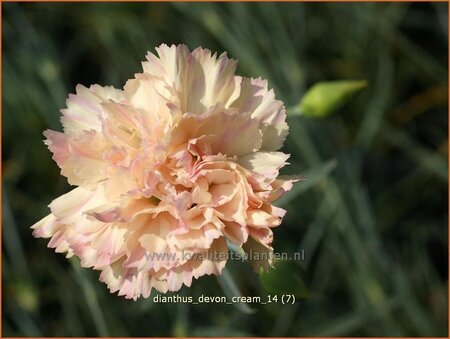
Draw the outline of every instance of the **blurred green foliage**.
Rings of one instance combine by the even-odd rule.
[[[273,269],[265,272],[261,267],[259,274],[261,283],[265,290],[272,295],[291,295],[295,298],[302,299],[309,298],[309,291],[305,284],[304,279],[302,276],[302,272],[297,266],[295,262],[288,260],[276,260],[273,264]]]
[[[3,336],[305,336],[447,336],[448,237],[447,166],[448,143],[447,88],[447,3],[232,3],[3,3],[3,150]],[[139,70],[146,52],[163,43],[185,43],[192,48],[200,46],[228,54],[239,61],[238,74],[266,78],[289,108],[297,105],[308,88],[317,82],[345,79],[365,79],[369,85],[335,114],[322,119],[293,116],[289,118],[290,132],[284,151],[292,154],[286,174],[300,173],[308,178],[279,202],[288,212],[283,225],[275,230],[275,248],[277,252],[305,250],[306,260],[295,263],[309,291],[309,297],[292,305],[248,305],[252,313],[223,304],[160,304],[149,300],[128,301],[109,293],[94,271],[80,268],[76,259],[69,260],[47,248],[45,239],[33,239],[29,226],[48,213],[47,204],[70,189],[42,141],[42,131],[47,128],[60,130],[59,111],[77,83],[121,86]],[[246,263],[229,262],[225,279],[231,279],[237,291],[246,296],[267,296],[257,276]],[[224,295],[218,280],[212,276],[194,282],[193,288],[182,288],[182,295]]]

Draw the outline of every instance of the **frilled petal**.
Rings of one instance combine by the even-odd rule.
[[[271,201],[275,201],[285,194],[286,192],[290,191],[293,186],[293,184],[302,180],[305,180],[303,176],[298,175],[296,176],[281,176],[277,179],[273,181],[272,185],[272,190],[270,193],[269,198]]]
[[[204,275],[220,275],[221,271],[225,267],[228,249],[224,238],[219,238],[213,242],[211,246],[208,250],[194,254],[189,261],[178,268],[167,272],[167,277],[168,287],[170,291],[176,291],[180,289],[183,284],[190,286],[193,278],[197,279]]]
[[[70,94],[66,103],[68,108],[62,110],[61,122],[65,133],[70,134],[78,134],[84,131],[94,130],[99,131],[101,130],[101,118],[105,116],[101,104],[105,101],[111,100],[117,102],[124,100],[123,91],[110,86],[104,87],[98,85],[94,85],[89,88],[87,88],[79,84],[76,88],[76,94]]]
[[[239,163],[249,170],[265,176],[269,178],[274,176],[278,174],[278,170],[287,164],[286,161],[290,156],[281,152],[256,152],[240,158]]]
[[[53,214],[50,214],[45,217],[36,223],[32,226],[31,227],[33,230],[33,236],[43,238],[48,238],[52,236],[55,232],[58,225],[57,221]]]
[[[228,111],[219,106],[216,106],[204,115],[190,114],[185,114],[180,122],[173,132],[172,137],[172,141],[174,145],[187,142],[190,140],[205,137],[204,142],[208,145],[207,154],[210,155],[221,153],[230,156],[241,156],[255,152],[260,149],[261,145],[262,135],[259,127],[259,123],[256,119],[252,119],[249,113],[238,114],[234,111]]]
[[[262,149],[266,151],[275,151],[282,147],[284,141],[288,133],[288,126],[286,122],[286,111],[282,102],[275,99],[274,91],[268,89],[268,84],[266,80],[249,78],[244,78],[242,82],[240,96],[230,107],[239,109],[242,112],[251,112],[251,116],[260,122],[263,134],[262,141]]]
[[[108,287],[111,293],[117,293],[126,298],[135,300],[142,295],[143,297],[148,298],[150,294],[153,287],[160,292],[164,293],[168,291],[167,282],[157,280],[154,275],[147,271],[139,271],[133,268],[124,268],[123,263],[123,257],[112,264],[103,269],[100,275],[100,281],[104,282]]]
[[[104,179],[107,174],[108,165],[103,159],[102,155],[107,147],[95,131],[84,131],[75,137],[62,133],[48,130],[43,133],[47,138],[45,143],[53,154],[53,158],[61,169],[61,174],[68,178],[69,183],[73,185],[89,185],[97,183]]]
[[[224,235],[232,242],[240,246],[241,245],[245,243],[248,239],[249,232],[247,226],[238,223],[233,221],[224,221],[225,226],[223,230]]]
[[[95,190],[93,191],[78,187],[54,200],[49,206],[54,216],[55,216],[59,223],[68,224],[73,224],[77,222],[83,223],[87,219],[87,215],[84,213],[98,206],[103,205],[108,202],[108,201],[104,194],[103,188],[100,186]]]
[[[222,232],[216,228],[213,224],[207,224],[199,229],[189,229],[186,233],[178,234],[169,238],[168,242],[173,247],[175,246],[179,248],[189,248],[208,249],[213,241],[221,236]]]
[[[174,46],[161,45],[157,50],[159,58],[150,52],[147,56],[147,62],[143,63],[144,72],[159,77],[163,79],[168,86],[174,88],[178,95],[179,108],[183,112],[191,112],[197,114],[201,114],[207,111],[211,107],[221,102],[226,107],[239,97],[241,78],[234,75],[237,63],[234,59],[229,59],[225,53],[219,56],[212,54],[209,50],[198,48],[191,53],[185,45]]]
[[[67,230],[64,225],[60,224],[52,213],[48,215],[36,223],[31,227],[33,230],[33,236],[43,238],[52,238],[49,243],[47,247],[54,248],[57,253],[63,253],[67,252],[67,257],[71,257],[73,253],[67,240],[67,236],[70,232],[70,230]]]
[[[172,111],[171,108],[175,105],[169,99],[164,96],[166,90],[166,86],[164,82],[162,82],[160,78],[145,73],[143,74],[136,74],[135,79],[128,80],[124,88],[124,93],[132,107],[144,110],[148,112],[145,116],[149,115],[154,120],[164,121],[163,129],[171,127],[172,121],[180,117],[174,116],[173,118],[172,114],[177,115],[175,114],[180,112],[176,110]]]
[[[98,228],[94,226],[92,232],[87,232],[83,234],[78,233],[71,241],[71,248],[74,254],[80,258],[82,267],[92,267],[95,269],[102,269],[109,265],[116,260],[125,254],[125,235],[127,234],[128,228],[126,224],[113,223],[105,224]]]

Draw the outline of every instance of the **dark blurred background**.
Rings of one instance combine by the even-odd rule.
[[[3,336],[409,336],[447,336],[448,236],[447,166],[448,146],[447,82],[448,68],[447,3],[397,3],[200,3],[3,3],[3,91],[2,96],[3,214]],[[289,118],[290,133],[283,151],[292,154],[291,165],[284,173],[300,173],[309,178],[279,202],[288,212],[283,225],[275,230],[274,249],[291,253],[305,248],[306,260],[296,263],[291,273],[301,277],[308,290],[307,297],[292,305],[247,305],[254,312],[224,304],[159,304],[143,299],[133,302],[109,293],[105,285],[98,281],[98,272],[80,268],[76,259],[69,260],[47,248],[47,240],[33,238],[29,227],[48,213],[47,204],[70,189],[44,144],[42,132],[48,128],[60,130],[59,111],[78,83],[121,86],[140,69],[146,53],[162,43],[186,43],[191,49],[201,46],[239,59],[238,74],[267,78],[279,97],[289,107],[295,107],[307,89],[318,81],[342,79],[366,79],[369,85],[333,115],[320,119],[293,116]],[[255,273],[245,263],[233,262],[226,266],[241,295],[267,295]],[[192,288],[183,288],[180,294],[221,296],[224,292],[214,276],[195,281]]]

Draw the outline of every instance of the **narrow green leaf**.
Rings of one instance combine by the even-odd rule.
[[[108,326],[105,321],[104,315],[97,296],[95,289],[91,284],[91,283],[83,270],[76,259],[71,259],[69,261],[75,273],[77,279],[82,291],[89,310],[92,316],[94,324],[96,328],[99,335],[103,337],[109,336]]]
[[[306,93],[300,102],[299,109],[295,109],[291,111],[291,115],[304,115],[310,117],[324,117],[334,112],[349,100],[352,95],[364,88],[368,83],[364,80],[341,80],[337,81],[320,82],[312,86]]]
[[[239,246],[233,243],[227,239],[226,241],[228,249],[231,251],[232,251],[238,255],[243,258],[247,255],[242,247],[243,246]]]
[[[227,298],[230,299],[235,296],[238,297],[242,296],[241,292],[237,286],[228,270],[225,267],[222,271],[221,275],[217,277],[218,282],[222,288]],[[244,303],[232,303],[236,308],[242,312],[248,314],[254,313],[254,311],[248,304]]]
[[[276,205],[281,207],[285,206],[299,196],[315,186],[321,181],[327,177],[334,169],[337,165],[337,160],[333,159],[329,161],[321,164],[312,168],[308,171],[303,174],[305,179],[300,182],[295,184],[293,188],[282,197],[276,201]]]

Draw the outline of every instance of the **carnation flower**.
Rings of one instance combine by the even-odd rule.
[[[35,237],[50,238],[48,246],[59,252],[79,257],[82,266],[100,270],[100,279],[110,290],[128,298],[149,297],[152,287],[161,292],[180,290],[183,284],[190,287],[194,278],[212,274],[219,275],[226,264],[226,255],[204,255],[210,253],[227,254],[227,241],[248,251],[272,254],[273,227],[279,226],[286,211],[271,204],[292,187],[294,179],[280,177],[279,172],[289,156],[279,151],[288,132],[284,104],[276,99],[265,80],[240,77],[234,74],[237,62],[223,54],[218,57],[207,50],[198,48],[191,52],[185,45],[171,46],[161,45],[157,50],[159,56],[149,53],[142,72],[127,82],[123,90],[95,85],[88,88],[78,84],[75,95],[69,95],[66,109],[62,110],[63,132],[45,130],[46,142],[62,173],[75,188],[49,204],[51,213],[31,227]],[[271,256],[261,256],[259,260],[249,259],[255,269],[271,267]]]

